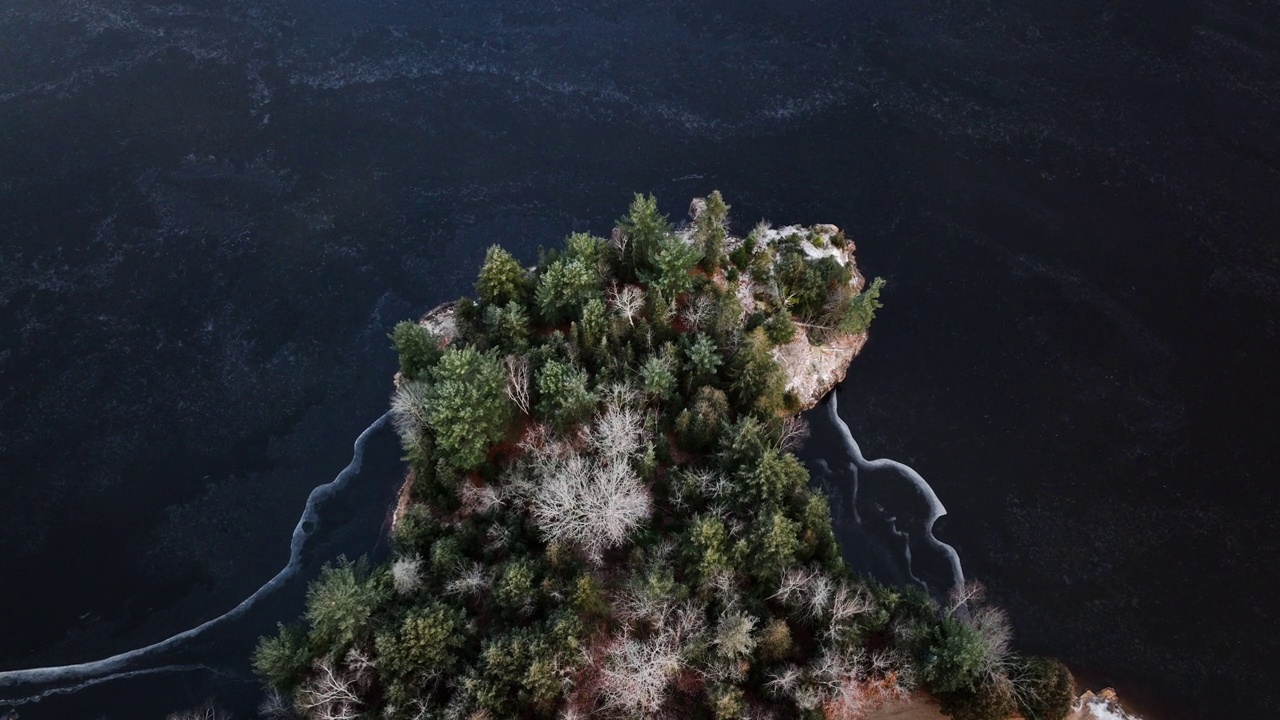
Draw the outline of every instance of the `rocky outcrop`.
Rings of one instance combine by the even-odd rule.
[[[1138,716],[1131,714],[1124,709],[1115,691],[1109,687],[1097,693],[1086,691],[1078,696],[1071,711],[1063,720],[1142,720]],[[936,701],[924,693],[919,693],[907,699],[888,704],[876,710],[867,716],[866,720],[949,720]],[[1019,716],[1015,716],[1012,720],[1024,720]]]

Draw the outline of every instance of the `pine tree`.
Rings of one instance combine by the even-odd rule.
[[[495,245],[488,248],[476,285],[477,294],[483,304],[502,306],[512,302],[523,304],[527,299],[529,284],[528,274],[516,258],[499,246]]]
[[[433,371],[435,381],[428,393],[428,420],[436,438],[437,453],[450,466],[460,471],[472,470],[484,461],[489,446],[503,438],[513,416],[513,409],[507,393],[507,375],[496,352],[482,353],[471,347],[449,347]]]
[[[417,323],[404,321],[397,324],[390,336],[399,359],[400,371],[409,380],[417,379],[434,365],[442,354],[440,339]]]
[[[662,241],[672,231],[666,216],[659,213],[656,199],[651,195],[646,197],[636,193],[627,215],[617,220],[617,225],[626,237],[627,242],[621,258],[621,269],[628,280],[634,280],[640,271],[652,270],[652,263]]]

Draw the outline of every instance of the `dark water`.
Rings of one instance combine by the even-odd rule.
[[[917,468],[950,511],[935,530],[1012,613],[1023,649],[1059,655],[1093,683],[1111,683],[1168,717],[1266,717],[1280,702],[1268,672],[1280,666],[1276,466],[1280,201],[1280,5],[1242,0],[739,2],[174,2],[7,0],[0,8],[0,669],[89,661],[162,639],[228,610],[285,566],[290,532],[308,492],[348,463],[353,439],[383,410],[393,361],[383,336],[394,322],[466,291],[486,245],[499,242],[526,258],[575,228],[605,232],[635,190],[651,190],[677,216],[690,196],[721,188],[740,223],[835,222],[858,240],[862,267],[891,281],[872,341],[846,381],[840,411],[869,457],[893,457]],[[141,676],[23,707],[26,717],[152,717],[215,692],[239,707],[253,705],[242,656],[252,634],[301,606],[296,586],[247,618],[240,641],[215,639],[173,662],[218,667]],[[382,507],[364,524],[314,551],[309,568],[338,552],[363,552],[376,541]],[[388,438],[366,458],[370,505],[394,472],[395,449]],[[336,508],[333,529],[361,503]]]

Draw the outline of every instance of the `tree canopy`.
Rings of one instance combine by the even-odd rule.
[[[609,239],[576,232],[530,271],[497,245],[488,250],[476,284],[477,299],[457,302],[452,337],[434,336],[418,323],[400,323],[392,335],[402,368],[391,407],[413,483],[392,538],[394,556],[381,567],[343,561],[325,568],[308,592],[305,617],[259,643],[253,666],[298,714],[310,720],[676,716],[715,717],[857,718],[874,705],[924,687],[966,718],[1015,702],[1030,717],[1061,718],[1064,677],[1059,666],[1031,661],[1021,673],[995,613],[956,613],[911,590],[886,588],[852,574],[840,557],[825,496],[809,487],[806,469],[791,452],[798,432],[776,346],[801,340],[820,343],[832,332],[865,332],[875,313],[882,280],[857,293],[850,267],[813,248],[828,241],[818,231],[785,236],[762,227],[743,239],[728,234],[728,205],[714,192],[691,226],[673,227],[652,196],[637,195]]]

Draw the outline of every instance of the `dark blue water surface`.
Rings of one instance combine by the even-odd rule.
[[[834,0],[435,2],[307,0],[6,0],[0,7],[0,671],[87,661],[154,642],[228,611],[286,565],[290,533],[308,493],[348,463],[354,438],[383,412],[394,362],[384,335],[395,322],[468,291],[485,247],[499,242],[527,260],[574,229],[606,233],[634,191],[651,191],[678,217],[691,196],[722,189],[740,230],[757,222],[835,222],[857,240],[863,269],[890,281],[871,341],[845,383],[839,410],[868,457],[893,457],[918,469],[950,512],[935,529],[1013,615],[1022,649],[1058,655],[1092,683],[1108,683],[1169,718],[1265,718],[1280,702],[1270,671],[1280,667],[1277,456],[1280,348],[1280,7],[1275,2],[1160,0]],[[161,663],[208,666],[135,676],[22,706],[22,718],[152,718],[215,694],[247,717],[258,691],[244,661],[254,635],[299,611],[303,581],[328,557],[374,551],[398,470],[395,444],[387,432],[371,440],[363,473],[327,509],[302,577],[243,618]]]

